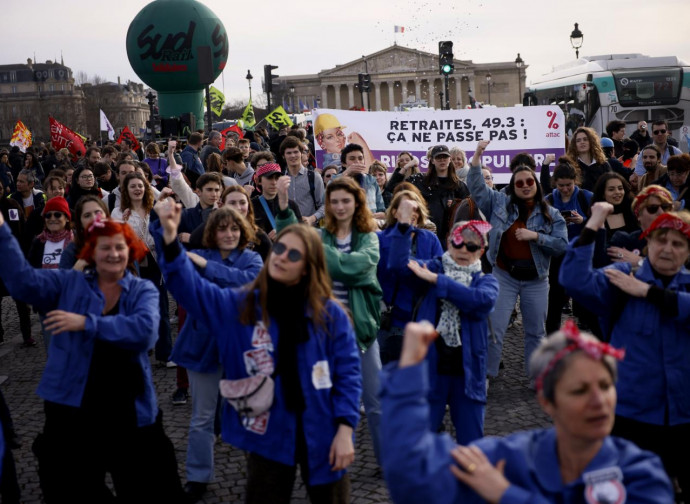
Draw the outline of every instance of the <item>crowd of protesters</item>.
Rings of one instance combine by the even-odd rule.
[[[25,350],[44,342],[47,360],[38,393],[45,403],[45,426],[34,444],[44,502],[198,502],[213,481],[215,436],[246,452],[246,501],[251,503],[290,502],[298,465],[311,502],[350,503],[349,466],[356,456],[353,438],[361,414],[365,415],[376,459],[395,502],[625,502],[680,502],[690,494],[690,471],[683,458],[690,446],[690,278],[690,214],[687,210],[690,158],[670,145],[667,122],[655,120],[642,145],[619,134],[626,124],[613,120],[602,139],[591,128],[577,128],[562,157],[547,156],[540,168],[527,152],[512,157],[509,184],[495,188],[491,168],[480,163],[491,142],[479,141],[471,160],[456,146],[434,145],[427,150],[428,170],[420,172],[421,160],[406,151],[396,157],[392,172],[364,146],[350,142],[330,165],[316,168],[312,128],[245,131],[245,135],[195,132],[183,141],[153,142],[134,151],[130,142],[89,147],[81,158],[47,148],[0,150],[0,294],[13,297]],[[523,321],[525,375],[554,427],[495,439],[483,438],[488,391],[502,368],[503,343],[518,308]],[[191,404],[185,484],[178,477],[176,456],[165,431],[152,380],[151,364],[177,369],[174,405]],[[0,490],[4,502],[19,502],[10,413],[0,407]],[[440,433],[448,409],[457,439]],[[43,334],[31,334],[30,310],[38,312]],[[172,331],[170,299],[180,330]],[[561,326],[564,313],[576,316]]]

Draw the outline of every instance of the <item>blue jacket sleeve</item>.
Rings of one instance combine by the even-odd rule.
[[[25,258],[19,244],[11,233],[10,226],[5,223],[0,228],[0,275],[8,291],[13,298],[31,304],[41,312],[46,312],[54,308],[58,301],[61,292],[63,275],[68,272],[57,270],[42,270],[33,268]]]
[[[552,207],[548,207],[552,220],[552,229],[550,234],[542,233],[538,232],[538,237],[536,241],[537,246],[545,253],[554,256],[559,256],[564,253],[568,244],[567,226],[565,220],[561,214]]]
[[[429,428],[429,408],[426,398],[428,391],[428,379],[427,365],[426,360],[419,365],[398,369],[396,362],[385,367],[381,377],[381,388],[382,424],[387,427],[381,430],[382,454],[384,475],[393,501],[397,504],[416,504],[429,501],[431,495],[435,504],[468,503],[481,502],[476,495],[472,496],[468,490],[463,491],[460,484],[451,473],[450,466],[453,462],[450,453],[456,445],[446,433],[442,435],[431,432]]]
[[[247,261],[239,260],[237,266],[229,266],[223,263],[216,261],[208,260],[207,265],[202,271],[203,276],[210,281],[222,287],[239,287],[253,281],[258,275],[263,265],[261,258],[257,253],[248,250],[243,252],[243,256],[247,254]]]
[[[150,231],[155,241],[158,254],[158,263],[165,279],[166,285],[176,300],[181,303],[190,314],[197,319],[210,321],[218,319],[218,314],[232,314],[238,312],[237,301],[238,294],[231,289],[224,289],[205,279],[197,272],[193,264],[186,254],[182,252],[170,263],[166,262],[163,247],[162,229],[159,222],[152,222],[150,226]]]
[[[493,211],[494,205],[505,205],[507,201],[507,196],[501,192],[490,189],[486,184],[482,176],[481,166],[470,166],[467,178],[467,184],[471,195],[488,221],[490,221]]]
[[[127,299],[125,300],[126,312],[111,316],[99,316],[92,314],[86,315],[85,332],[89,336],[104,340],[126,349],[140,351],[145,351],[153,348],[158,337],[158,329],[160,317],[159,302],[159,293],[152,282],[135,279],[130,288]]]
[[[476,285],[467,287],[453,280],[445,274],[439,274],[437,282],[436,294],[438,298],[446,299],[458,307],[463,316],[469,316],[473,318],[484,318],[493,310],[498,294],[498,282],[493,275],[483,275],[477,281]]]
[[[599,316],[606,316],[610,311],[613,300],[614,292],[603,271],[594,269],[592,265],[592,259],[595,243],[576,247],[573,245],[578,238],[574,238],[567,250],[559,272],[559,282],[574,299]],[[613,267],[629,272],[631,267],[625,263],[616,263]]]

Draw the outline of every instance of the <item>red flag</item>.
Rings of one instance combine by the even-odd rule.
[[[226,136],[229,132],[233,131],[239,134],[239,138],[243,138],[244,136],[242,129],[238,126],[236,124],[225,129],[220,132],[222,135],[222,139],[220,147],[221,152],[225,149]]]
[[[128,127],[129,126],[125,126],[120,135],[117,141],[117,144],[121,144],[124,139],[130,140],[132,145],[132,150],[136,151],[140,149],[140,145],[137,139]]]
[[[54,149],[58,150],[66,147],[74,157],[79,158],[85,154],[86,149],[80,136],[70,129],[56,120],[51,115],[50,119],[51,142]]]

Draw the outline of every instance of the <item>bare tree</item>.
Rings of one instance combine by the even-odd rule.
[[[87,73],[81,70],[76,73],[75,81],[78,86],[80,86],[84,84],[89,82],[89,78]]]

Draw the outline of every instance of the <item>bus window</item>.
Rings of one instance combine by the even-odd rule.
[[[622,106],[631,107],[645,105],[665,105],[676,104],[679,100],[682,81],[682,70],[678,68],[663,68],[659,69],[626,70],[613,72],[614,79],[619,101]]]

